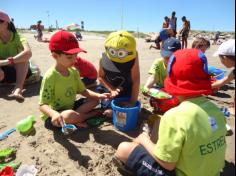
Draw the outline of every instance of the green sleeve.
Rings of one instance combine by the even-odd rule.
[[[154,150],[154,155],[158,158],[166,162],[172,162],[174,163],[178,161],[182,148],[184,141],[184,131],[180,126],[178,120],[181,117],[177,117],[176,113],[171,113],[167,114],[167,112],[161,119],[159,131],[159,139],[156,146]]]
[[[80,93],[85,91],[86,89],[86,88],[80,77],[80,75],[78,71],[76,69],[75,71],[75,75],[77,87],[77,93]]]
[[[44,104],[51,105],[53,101],[54,95],[54,89],[55,85],[54,80],[53,78],[55,77],[51,76],[45,75],[42,81],[41,86],[40,93],[40,97],[39,104],[42,105]]]
[[[158,60],[155,60],[150,69],[148,73],[152,75],[155,75],[156,73],[156,71],[158,67]]]

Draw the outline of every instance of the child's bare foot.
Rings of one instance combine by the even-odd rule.
[[[235,116],[235,108],[233,107],[231,107],[227,110],[231,113],[229,114]]]
[[[104,115],[109,118],[112,118],[113,112],[111,109],[108,109],[104,111],[103,115]]]
[[[16,90],[15,88],[9,96],[10,97],[12,97],[18,100],[23,101],[25,99],[22,94],[22,90],[20,88],[16,88]]]
[[[78,128],[88,128],[88,124],[85,122],[82,122],[75,124]]]

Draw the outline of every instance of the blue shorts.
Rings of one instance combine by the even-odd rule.
[[[165,169],[157,163],[153,157],[149,154],[145,148],[139,145],[139,146],[136,147],[129,157],[126,163],[127,168],[131,170],[136,176],[175,176],[175,171],[169,171]]]
[[[81,79],[85,85],[86,86],[90,85],[96,82],[97,79],[92,79],[85,77]]]

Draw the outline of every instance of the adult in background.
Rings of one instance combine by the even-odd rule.
[[[162,28],[169,28],[169,24],[170,20],[169,17],[165,16],[164,18],[164,22],[163,23]]]
[[[180,33],[182,38],[182,49],[187,48],[188,44],[188,38],[191,26],[190,28],[190,21],[188,20],[187,19],[184,15],[182,18],[183,24],[183,26],[181,30],[180,29]]]
[[[7,14],[1,11],[0,12],[0,83],[16,82],[15,87],[12,92],[11,96],[17,99],[24,100],[24,98],[22,95],[22,91],[25,80],[28,77],[32,74],[29,68],[29,60],[32,55],[32,53],[28,43],[25,38],[24,38],[18,34],[14,25]]]
[[[171,28],[174,32],[174,37],[176,37],[177,31],[177,19],[176,15],[175,17],[176,13],[177,12],[173,11],[171,16],[169,20],[169,28]]]
[[[37,32],[37,36],[35,36],[36,40],[40,42],[43,41],[43,37],[42,28],[42,24],[41,26],[42,21],[40,19],[37,23],[36,28]]]

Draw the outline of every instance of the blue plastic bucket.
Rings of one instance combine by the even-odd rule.
[[[127,98],[118,98],[113,100],[112,100],[111,104],[113,112],[113,123],[114,125],[118,130],[126,132],[126,131],[130,131],[136,128],[138,119],[139,111],[140,113],[141,103],[138,101],[137,101],[135,106],[130,108],[119,107],[119,103],[122,102],[130,100]]]

